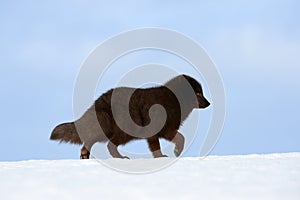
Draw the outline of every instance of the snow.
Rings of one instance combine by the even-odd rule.
[[[41,199],[45,200],[60,199],[64,200],[103,199],[176,199],[204,199],[208,200],[215,199],[256,199],[266,200],[270,199],[274,200],[279,199],[300,200],[300,153],[285,153],[283,154],[249,155],[239,156],[209,156],[204,159],[200,158],[181,158],[168,167],[152,173],[140,174],[132,174],[120,172],[107,167],[100,162],[94,159],[88,160],[34,160],[15,162],[0,162],[0,183],[1,199],[5,200],[16,199]],[[148,165],[152,162],[159,162],[162,160],[171,160],[175,158],[161,158],[157,159],[136,159],[132,160],[120,159],[108,159],[108,163],[118,163],[121,165]]]

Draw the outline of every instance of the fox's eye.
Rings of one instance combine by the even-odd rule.
[[[202,93],[198,92],[197,91],[196,96],[202,97]]]

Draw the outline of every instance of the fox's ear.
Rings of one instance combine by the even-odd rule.
[[[181,75],[187,80],[189,81],[191,78],[191,77],[185,74]]]
[[[195,80],[191,77],[187,75],[183,74],[182,77],[181,81],[182,80],[183,81],[188,81],[193,87],[193,80]]]
[[[199,84],[199,88],[201,93],[203,94],[203,91],[202,86],[203,85]]]

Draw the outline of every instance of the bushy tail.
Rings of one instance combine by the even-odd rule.
[[[50,137],[51,140],[58,140],[61,142],[66,142],[76,144],[82,144],[82,141],[81,141],[79,136],[76,130],[76,128],[74,122],[70,122],[72,123],[67,123],[61,124],[55,127]]]

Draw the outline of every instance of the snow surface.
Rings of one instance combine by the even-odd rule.
[[[284,154],[250,155],[242,156],[209,156],[204,159],[196,158],[181,158],[171,166],[155,172],[146,174],[132,174],[124,173],[113,170],[94,160],[35,160],[16,162],[0,162],[0,183],[1,199],[4,200],[16,199],[45,200],[61,199],[65,200],[102,199],[165,199],[182,199],[186,200],[193,199],[203,199],[207,200],[214,199],[259,199],[266,200],[270,199],[274,200],[279,199],[300,200],[300,153],[286,153]],[[110,162],[117,162],[123,165],[136,163],[148,165],[151,162],[159,162],[160,159],[175,159],[173,158],[161,158],[157,159],[138,159],[132,160],[110,159]]]

